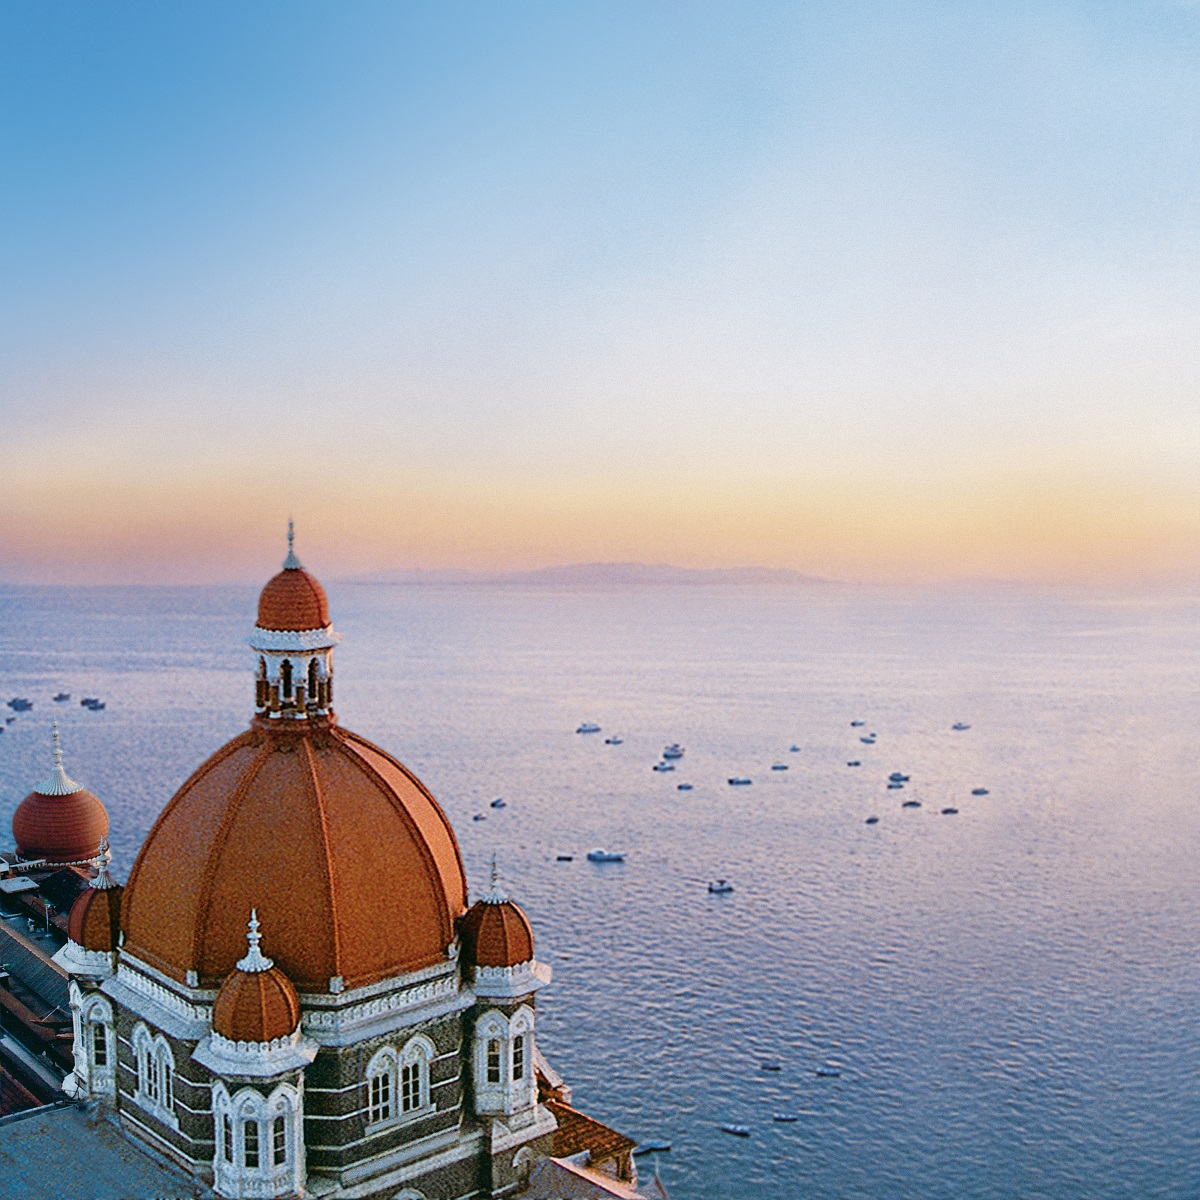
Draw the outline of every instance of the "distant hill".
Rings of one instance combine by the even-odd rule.
[[[754,567],[718,568],[685,568],[662,564],[627,563],[584,563],[502,573],[478,573],[462,570],[431,570],[416,568],[401,568],[353,578],[350,582],[378,584],[437,584],[480,583],[531,586],[700,585],[722,584],[825,585],[830,581],[787,569]]]

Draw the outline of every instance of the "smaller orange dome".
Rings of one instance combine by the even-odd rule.
[[[258,605],[257,624],[260,629],[275,631],[306,631],[326,628],[330,623],[328,601],[322,585],[302,567],[297,566],[280,571],[265,586],[261,592]]]
[[[213,1009],[213,1028],[216,1033],[233,1042],[267,1043],[292,1035],[300,1023],[300,1003],[295,988],[285,974],[259,951],[260,934],[256,912],[252,909],[248,935],[249,951],[225,980],[218,992]]]
[[[107,835],[109,823],[105,808],[97,797],[67,776],[63,767],[58,731],[54,725],[54,771],[48,779],[21,801],[12,817],[12,832],[19,853],[26,858],[44,858],[52,862],[78,862],[95,857],[99,850],[101,839]]]
[[[96,878],[81,893],[73,904],[68,917],[68,938],[88,951],[113,952],[119,947],[120,916],[123,888],[109,874],[107,864],[107,843],[102,837],[100,845],[100,867]]]
[[[470,908],[461,920],[459,927],[463,958],[469,964],[482,967],[510,967],[529,962],[534,957],[534,940],[531,924],[522,909],[504,895],[493,876],[493,887],[487,895]]]

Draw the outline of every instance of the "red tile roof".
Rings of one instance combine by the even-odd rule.
[[[558,1121],[558,1128],[554,1135],[552,1155],[557,1158],[569,1157],[589,1150],[592,1164],[599,1164],[610,1159],[615,1159],[632,1150],[637,1143],[613,1129],[558,1100],[549,1099],[544,1103]]]

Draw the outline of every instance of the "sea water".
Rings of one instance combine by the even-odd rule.
[[[659,1168],[675,1199],[1087,1197],[1102,1200],[1200,1195],[1200,740],[1196,735],[1200,599],[1001,589],[928,592],[841,588],[636,587],[566,591],[492,586],[330,586],[334,623],[347,636],[336,654],[339,719],[402,758],[433,790],[455,825],[474,896],[485,890],[494,853],[504,885],[529,913],[554,982],[539,994],[539,1043],[585,1110],[636,1138],[671,1141]],[[0,735],[0,830],[23,795],[49,773],[49,720],[60,719],[68,772],[101,796],[110,812],[116,873],[123,877],[156,815],[195,766],[248,722],[253,692],[248,634],[256,594],[250,589],[60,589],[0,588],[0,692],[36,702]],[[673,773],[652,771],[670,741],[687,748]],[[585,861],[594,846],[626,852],[622,864]],[[108,701],[100,714],[79,708],[84,694]],[[731,895],[709,895],[709,879],[732,881]],[[750,1127],[746,1140],[719,1131],[727,1121]],[[891,771],[912,775],[902,791],[886,788]],[[601,724],[601,734],[575,734],[583,720]]]

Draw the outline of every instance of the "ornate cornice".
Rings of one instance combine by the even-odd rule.
[[[279,631],[269,630],[256,626],[246,641],[255,650],[271,653],[302,652],[334,648],[342,639],[342,635],[337,633],[330,624],[324,628],[304,631]]]
[[[547,965],[531,960],[511,967],[495,967],[477,966],[474,970],[474,990],[476,995],[482,998],[513,998],[530,994],[549,983],[552,977],[552,969]]]
[[[318,1044],[311,1039],[304,1037],[299,1027],[292,1034],[264,1043],[233,1041],[213,1031],[202,1040],[192,1055],[193,1059],[220,1076],[265,1078],[304,1069],[314,1060],[318,1051]]]

